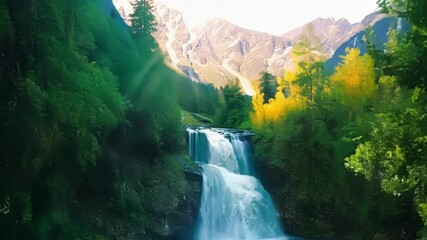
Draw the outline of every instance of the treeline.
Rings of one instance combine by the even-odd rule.
[[[426,1],[378,1],[385,12],[407,18],[412,24],[411,30],[404,34],[390,28],[388,35],[389,40],[384,46],[374,47],[375,36],[369,33],[364,40],[369,53],[362,55],[359,49],[348,49],[341,64],[330,74],[323,69],[324,59],[321,54],[320,43],[312,37],[311,30],[307,29],[304,35],[294,47],[292,55],[297,67],[294,71],[286,71],[283,77],[271,78],[268,73],[262,73],[259,80],[255,82],[256,95],[252,99],[252,108],[249,120],[241,117],[236,125],[250,128],[257,134],[254,138],[255,150],[261,177],[276,199],[281,216],[289,233],[313,239],[419,239],[427,237],[427,99],[426,95],[427,83],[427,40]]]
[[[196,84],[167,68],[151,34],[155,30],[149,1],[136,1],[132,29],[127,29],[110,1],[56,0],[0,0],[0,226],[1,239],[149,239],[147,233],[165,220],[165,214],[174,214],[184,195],[190,189],[183,175],[183,168],[188,162],[180,153],[183,145],[180,109],[213,114],[218,106],[219,94],[213,87]],[[145,18],[152,22],[140,23]]]

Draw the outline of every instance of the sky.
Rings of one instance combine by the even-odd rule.
[[[345,17],[352,23],[360,22],[365,16],[375,11],[377,7],[376,0],[157,0],[183,13],[184,19],[188,27],[192,28],[200,25],[210,19],[217,18],[223,18],[239,26],[253,30],[280,35],[311,21],[318,17],[327,18],[333,17],[337,19]]]

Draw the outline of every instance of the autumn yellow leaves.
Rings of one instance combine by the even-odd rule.
[[[346,50],[347,54],[343,59],[343,64],[336,67],[335,72],[330,78],[331,80],[331,90],[344,105],[350,108],[350,114],[358,106],[364,106],[368,98],[372,96],[377,87],[375,80],[374,62],[371,56],[367,54],[360,56],[360,50],[356,48]]]
[[[275,98],[271,98],[267,103],[264,103],[264,93],[260,92],[259,82],[254,80],[254,89],[256,93],[252,99],[253,111],[251,114],[250,119],[254,127],[259,128],[266,122],[275,122],[284,117],[290,112],[293,111],[303,109],[305,105],[305,101],[300,93],[300,89],[298,85],[294,84],[296,77],[296,73],[288,70],[285,74],[284,78],[279,77],[276,79],[278,85],[276,93]],[[284,93],[288,92],[288,94]]]
[[[328,77],[324,74],[319,73],[322,69],[310,66],[315,64],[314,61],[308,64],[304,64],[305,68],[301,67],[300,63],[295,64],[298,66],[295,70],[289,70],[285,71],[284,77],[277,77],[277,89],[275,97],[264,103],[264,95],[260,88],[260,81],[254,81],[254,89],[256,92],[252,99],[253,111],[250,118],[252,125],[257,128],[261,128],[263,124],[276,122],[285,119],[289,113],[307,108],[311,108],[316,106],[315,99],[324,95],[332,96],[341,102],[345,106],[349,108],[350,116],[351,119],[351,113],[359,107],[363,107],[374,92],[377,87],[375,80],[374,62],[371,56],[367,54],[361,56],[359,49],[354,48],[346,50],[347,54],[343,58],[343,63],[336,67],[335,71],[332,75]],[[309,86],[308,90],[304,90],[304,86]],[[301,78],[305,78],[305,83],[303,84]]]

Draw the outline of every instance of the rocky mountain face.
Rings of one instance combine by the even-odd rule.
[[[382,48],[388,40],[388,33],[390,29],[396,30],[398,34],[403,34],[407,33],[410,29],[410,24],[407,20],[393,16],[389,16],[382,14],[378,15],[378,14],[374,15],[370,14],[357,26],[361,30],[353,34],[343,43],[338,47],[332,57],[327,60],[324,66],[325,70],[332,72],[336,66],[342,63],[342,56],[346,54],[346,48],[356,48],[360,49],[362,55],[367,52],[367,48],[365,38],[369,38],[369,35],[366,30],[366,27],[370,26],[375,36],[375,39],[371,39],[372,43],[378,48]]]
[[[154,35],[162,49],[164,49],[171,65],[179,69],[195,81],[211,83],[217,86],[223,86],[228,82],[238,79],[242,87],[247,94],[253,94],[252,84],[250,80],[258,78],[260,72],[265,70],[278,75],[282,75],[285,68],[290,60],[290,52],[292,41],[284,37],[248,30],[226,21],[222,19],[214,19],[199,27],[190,31],[186,26],[181,13],[166,6],[158,3],[156,6],[158,26],[158,32]]]
[[[347,19],[343,18],[336,20],[333,18],[326,18],[328,19],[321,18],[317,18],[309,23],[284,34],[282,35],[294,42],[297,42],[300,37],[304,34],[304,29],[310,26],[312,28],[314,37],[319,39],[325,53],[329,55],[329,56],[333,54],[336,49],[343,43],[348,36],[349,32],[353,29],[352,25]]]
[[[124,21],[129,25],[130,25],[130,23],[129,14],[132,13],[133,9],[132,5],[131,4],[132,0],[113,0],[113,3],[117,10],[120,14]]]
[[[360,32],[365,30],[368,27],[372,27],[379,21],[388,16],[389,15],[383,14],[382,14],[379,12],[375,12],[366,16],[360,23],[354,24],[354,26],[350,32],[347,40],[354,36],[356,34]]]
[[[224,85],[228,82],[238,78],[242,86],[246,93],[253,94],[252,85],[250,79],[257,78],[259,73],[264,70],[268,70],[274,74],[282,74],[285,66],[289,60],[289,52],[292,42],[285,38],[264,33],[256,32],[241,28],[222,19],[214,19],[203,26],[193,30],[191,33],[187,31],[171,34],[169,24],[167,32],[166,30],[167,39],[164,46],[170,58],[171,63],[179,68],[192,78],[196,77],[204,82],[212,83],[217,86]]]
[[[193,81],[211,83],[216,86],[223,86],[229,82],[238,79],[244,91],[249,95],[253,94],[251,80],[258,78],[261,71],[268,71],[275,75],[282,76],[285,68],[292,68],[291,52],[293,44],[298,40],[307,25],[312,25],[314,35],[318,37],[324,49],[325,55],[331,57],[339,46],[346,41],[353,35],[363,29],[378,18],[378,14],[374,14],[359,24],[352,24],[345,19],[338,19],[330,18],[326,19],[318,18],[307,24],[280,36],[244,29],[223,19],[214,19],[201,26],[190,30],[186,25],[181,13],[161,3],[156,3],[156,13],[158,25],[158,30],[155,37],[163,51],[170,65],[190,77]],[[125,21],[129,24],[129,13],[133,10],[129,0],[112,0]]]

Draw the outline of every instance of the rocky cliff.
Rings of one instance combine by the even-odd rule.
[[[183,73],[196,82],[210,83],[218,87],[223,86],[229,82],[238,79],[244,91],[249,95],[253,94],[251,81],[258,78],[261,71],[268,71],[275,75],[281,76],[286,68],[292,68],[291,52],[293,44],[298,41],[307,26],[312,26],[314,35],[320,40],[325,55],[329,57],[333,56],[337,48],[352,36],[382,18],[377,13],[369,15],[360,23],[352,24],[344,18],[336,20],[332,18],[318,18],[305,25],[279,36],[245,29],[223,19],[213,19],[203,25],[191,30],[186,26],[183,15],[178,11],[160,3],[155,4],[158,27],[155,37],[164,53],[169,64],[174,68]],[[133,10],[128,0],[114,0],[114,3],[125,21],[129,22],[129,13]]]

